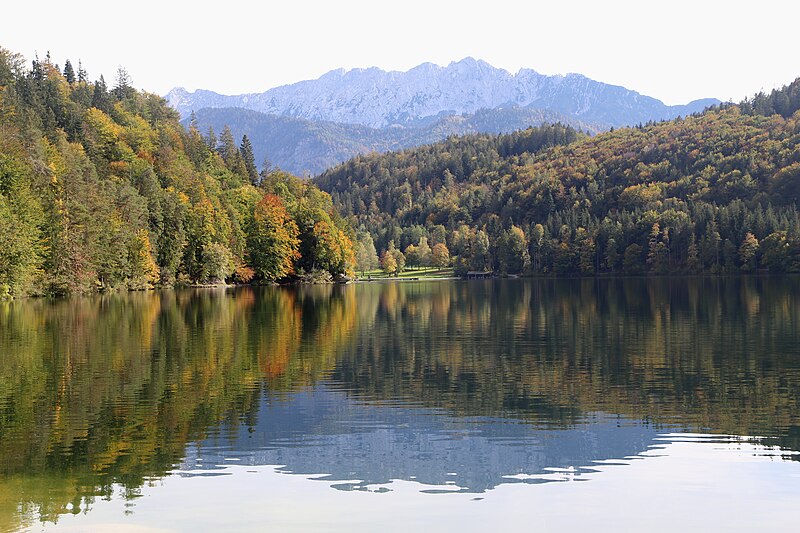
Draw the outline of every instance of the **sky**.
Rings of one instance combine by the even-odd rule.
[[[469,1],[406,0],[398,2],[352,0],[257,2],[189,2],[168,0],[115,3],[82,0],[13,2],[4,6],[0,45],[30,59],[51,52],[53,61],[63,66],[64,59],[81,60],[92,80],[103,74],[111,84],[120,65],[128,71],[136,87],[163,95],[176,85],[192,90],[203,88],[226,94],[261,92],[269,88],[319,76],[336,68],[380,67],[386,70],[407,70],[425,61],[443,65],[470,56],[513,72],[526,67],[548,75],[575,72],[603,82],[621,85],[673,105],[707,97],[737,101],[756,92],[786,85],[800,75],[797,28],[800,17],[800,1],[761,0],[757,2],[685,0],[661,1],[497,0]]]

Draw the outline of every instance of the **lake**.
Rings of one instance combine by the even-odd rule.
[[[171,291],[0,303],[0,531],[214,531],[429,531],[535,530],[540,531],[785,531],[796,527],[800,512],[800,278],[740,278],[571,279],[374,283],[341,286],[277,287]]]

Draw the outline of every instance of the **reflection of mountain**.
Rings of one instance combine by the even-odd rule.
[[[444,411],[413,406],[366,403],[323,384],[310,391],[295,393],[281,401],[262,400],[255,425],[241,427],[236,434],[219,435],[190,446],[181,470],[208,469],[216,465],[283,465],[282,471],[300,474],[326,474],[325,480],[342,489],[362,488],[399,479],[414,480],[427,485],[454,485],[470,492],[480,492],[518,479],[507,476],[522,474],[534,476],[546,473],[546,468],[575,468],[577,472],[598,460],[620,459],[640,453],[653,443],[658,433],[655,428],[606,415],[593,415],[570,429],[549,429],[502,418],[452,416]]]

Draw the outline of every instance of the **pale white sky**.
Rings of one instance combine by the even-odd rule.
[[[262,91],[278,85],[315,78],[332,69],[376,66],[389,70],[405,70],[426,61],[444,65],[469,55],[514,72],[523,66],[545,74],[577,72],[597,80],[623,86],[674,104],[705,97],[735,100],[788,83],[800,75],[800,60],[797,27],[800,16],[800,3],[791,0],[727,1],[659,1],[500,0],[468,1],[407,0],[394,2],[361,0],[255,2],[140,0],[134,2],[60,1],[16,1],[4,6],[0,45],[32,59],[35,52],[42,56],[49,50],[59,66],[69,57],[76,66],[79,57],[93,80],[102,73],[111,84],[119,65],[125,66],[137,87],[164,95],[173,86],[208,89],[227,94]]]

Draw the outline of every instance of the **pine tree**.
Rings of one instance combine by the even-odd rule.
[[[212,126],[209,126],[205,139],[207,147],[209,148],[209,150],[215,151],[217,147],[218,140]]]
[[[63,74],[67,82],[70,84],[74,83],[76,80],[75,72],[71,63],[68,58],[65,63]]]
[[[238,147],[237,147],[230,127],[226,125],[218,140],[217,151],[223,159],[228,169],[244,178],[248,179],[248,174]]]
[[[258,186],[260,179],[255,163],[255,160],[252,145],[247,135],[243,135],[241,144],[239,150],[240,154],[250,181],[254,186]]]
[[[79,61],[77,75],[77,81],[80,83],[87,83],[88,81],[88,74],[82,65],[82,63],[80,59]]]
[[[99,80],[94,85],[94,90],[92,98],[91,106],[105,112],[109,111],[109,105],[108,90],[103,75],[101,75]]]
[[[122,100],[128,98],[135,92],[132,86],[130,77],[126,69],[119,65],[117,72],[117,75],[114,88],[113,93],[117,100]]]

